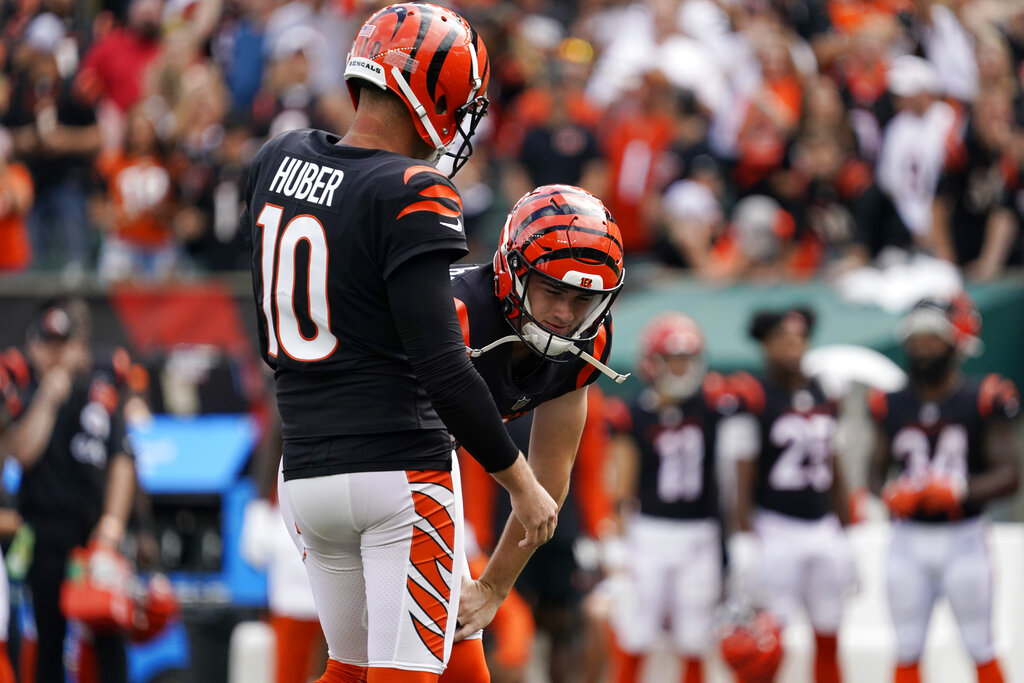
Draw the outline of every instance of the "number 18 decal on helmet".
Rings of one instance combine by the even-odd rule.
[[[504,314],[520,339],[538,353],[555,360],[568,352],[578,355],[576,344],[593,339],[598,333],[612,303],[621,289],[624,275],[622,241],[618,226],[600,200],[582,189],[566,185],[548,185],[539,187],[519,200],[507,217],[494,261],[496,296],[503,301]],[[550,289],[575,293],[588,305],[570,329],[554,331],[537,319],[526,290],[533,279],[538,279]]]

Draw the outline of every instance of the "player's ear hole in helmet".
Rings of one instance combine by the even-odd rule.
[[[488,101],[485,95],[490,75],[488,54],[482,39],[464,19],[452,10],[428,3],[402,3],[388,6],[372,15],[358,32],[348,56],[344,74],[354,105],[358,108],[360,88],[368,83],[397,95],[409,110],[419,135],[435,151],[428,161],[435,164],[445,155],[452,157],[452,176],[467,162],[473,151],[471,140],[488,108]]]
[[[540,186],[519,200],[508,215],[494,259],[496,296],[502,301],[504,315],[519,338],[537,353],[555,361],[569,361],[572,356],[565,355],[574,345],[595,338],[621,288],[624,277],[622,239],[617,225],[601,201],[593,195],[577,187],[565,185]],[[547,329],[536,316],[527,291],[532,280],[538,280],[553,288],[590,296],[588,309],[570,330],[560,333]]]

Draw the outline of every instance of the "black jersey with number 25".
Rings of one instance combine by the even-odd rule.
[[[412,370],[395,327],[388,301],[386,280],[403,262],[428,251],[445,250],[453,261],[467,252],[460,198],[448,178],[433,167],[391,152],[338,145],[338,137],[322,131],[306,129],[282,134],[265,144],[255,159],[246,190],[242,228],[252,241],[252,270],[262,357],[275,371],[277,397],[285,440],[445,429]]]
[[[732,380],[735,389],[743,396],[746,407],[759,423],[761,440],[758,460],[755,502],[760,508],[803,519],[819,519],[834,511],[831,493],[835,473],[834,442],[836,431],[836,406],[826,398],[819,384],[814,379],[804,388],[789,392],[764,378],[757,378],[746,373],[737,373]]]

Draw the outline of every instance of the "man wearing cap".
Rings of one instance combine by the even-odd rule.
[[[31,374],[24,396],[24,412],[3,436],[3,446],[24,468],[19,491],[19,512],[35,532],[36,542],[27,582],[32,592],[38,642],[35,681],[64,681],[63,648],[67,625],[59,606],[60,590],[70,549],[92,543],[112,549],[119,547],[130,510],[135,483],[134,459],[128,440],[114,378],[99,369],[88,373],[89,355],[70,312],[62,305],[47,305],[41,309],[29,327],[26,348]],[[114,683],[127,681],[124,638],[116,634],[94,634],[93,643],[97,654],[99,680]]]
[[[897,643],[895,683],[920,683],[919,661],[923,651],[933,605],[942,594],[948,599],[969,653],[976,664],[978,683],[1002,683],[1003,677],[994,651],[992,633],[992,565],[986,545],[987,522],[982,509],[989,501],[1014,494],[1019,486],[1019,452],[1012,423],[1020,411],[1019,394],[1011,381],[992,373],[980,380],[962,375],[960,360],[979,351],[980,316],[965,293],[948,302],[923,300],[905,317],[898,331],[908,359],[909,386],[895,393],[869,393],[870,409],[876,424],[876,444],[871,463],[868,485],[886,502],[893,520],[892,541],[887,559],[887,592]]]
[[[898,112],[885,127],[876,170],[879,185],[892,199],[901,218],[918,245],[927,245],[932,223],[932,204],[945,159],[947,143],[954,132],[957,116],[952,106],[941,100],[941,84],[934,66],[928,61],[918,57],[907,55],[896,59],[887,74],[888,90],[896,97]]]
[[[845,481],[835,456],[836,406],[827,399],[818,383],[804,375],[800,365],[814,324],[814,313],[802,307],[783,310],[757,312],[750,322],[749,335],[761,345],[766,366],[759,377],[739,372],[731,381],[748,414],[734,417],[720,436],[724,453],[736,461],[736,488],[735,522],[738,530],[729,543],[734,585],[744,585],[754,602],[771,610],[784,625],[800,607],[806,610],[815,634],[816,650],[814,667],[816,683],[837,683],[841,680],[837,654],[837,637],[846,593],[856,580],[852,557],[843,529],[849,522],[849,509]]]

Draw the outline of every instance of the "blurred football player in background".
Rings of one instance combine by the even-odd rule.
[[[622,241],[616,222],[599,199],[578,187],[546,184],[523,196],[509,212],[492,265],[453,267],[452,289],[465,344],[502,415],[507,421],[531,412],[529,447],[530,464],[540,482],[561,506],[565,500],[588,409],[588,387],[602,372],[619,381],[625,380],[604,365],[611,351],[612,326],[609,310],[620,290],[624,277]],[[477,580],[464,586],[459,612],[458,640],[474,635],[489,623],[529,560],[533,551],[515,543],[522,531],[514,516],[510,516],[486,567]],[[478,680],[462,668],[463,654],[455,653],[442,681]]]
[[[903,318],[899,331],[908,362],[909,386],[893,394],[870,393],[870,410],[877,424],[876,445],[871,464],[869,483],[872,490],[881,495],[893,518],[892,540],[887,558],[887,593],[897,641],[896,683],[920,683],[919,665],[934,604],[941,595],[948,599],[970,655],[976,664],[979,683],[1001,683],[1004,679],[994,652],[992,633],[992,563],[986,539],[989,526],[982,509],[987,502],[1016,493],[1020,482],[1019,450],[1012,425],[1020,410],[1020,396],[1012,382],[993,373],[981,379],[965,377],[959,368],[962,359],[980,352],[981,317],[966,293],[946,302],[923,300]]]
[[[633,513],[623,520],[629,585],[610,616],[619,651],[615,682],[628,683],[640,682],[642,659],[656,647],[665,624],[669,624],[673,651],[683,660],[683,683],[700,683],[705,681],[703,659],[712,641],[715,609],[722,595],[722,543],[716,463],[717,430],[721,417],[738,409],[736,396],[728,393],[726,379],[717,373],[708,373],[704,352],[705,344],[701,328],[685,314],[670,312],[653,318],[640,333],[638,372],[648,385],[631,406],[624,432],[612,441],[619,483],[631,498],[621,502]]]
[[[741,395],[748,418],[730,421],[730,435],[726,438],[731,457],[737,460],[735,521],[738,531],[730,541],[730,561],[741,576],[748,576],[754,601],[767,608],[784,624],[802,607],[807,611],[815,636],[814,678],[817,683],[838,683],[840,677],[836,640],[846,592],[855,581],[854,561],[842,526],[849,524],[849,505],[841,467],[837,466],[834,439],[836,432],[835,406],[828,402],[818,382],[805,376],[800,366],[815,320],[814,313],[802,307],[785,310],[757,312],[750,322],[749,335],[761,345],[766,368],[759,379],[742,372],[734,377],[734,389]]]

